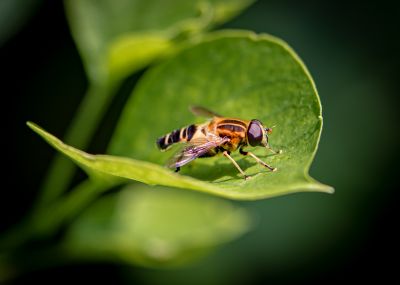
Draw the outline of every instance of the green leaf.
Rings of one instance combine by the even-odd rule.
[[[217,33],[148,72],[142,79],[125,107],[110,147],[110,153],[163,164],[171,154],[157,151],[154,143],[157,138],[175,129],[197,122],[203,122],[205,119],[195,117],[187,110],[190,105],[202,105],[226,116],[247,119],[257,118],[269,126],[277,125],[270,137],[270,143],[274,148],[284,150],[282,155],[269,155],[264,148],[254,148],[254,153],[273,166],[279,168],[277,172],[271,173],[262,168],[253,159],[234,154],[234,158],[244,168],[246,173],[253,176],[249,181],[244,181],[230,161],[223,157],[200,159],[182,168],[182,174],[209,182],[210,189],[218,187],[218,194],[228,197],[242,199],[256,199],[300,191],[312,191],[333,192],[332,188],[317,182],[308,176],[308,171],[317,149],[322,127],[322,117],[320,101],[312,78],[304,65],[292,49],[283,41],[268,35],[259,35],[243,31],[230,31]]]
[[[153,188],[142,186],[128,186],[120,192],[100,199],[84,212],[72,225],[66,237],[65,246],[68,252],[76,255],[98,259],[109,259],[148,266],[173,266],[185,263],[203,255],[215,246],[232,240],[238,237],[249,229],[249,217],[244,210],[235,206],[230,202],[204,195],[158,187]]]
[[[309,177],[308,170],[317,148],[322,126],[322,120],[320,102],[311,78],[305,67],[295,54],[285,43],[270,36],[237,31],[220,33],[184,51],[175,57],[156,67],[144,76],[124,110],[109,151],[118,156],[100,155],[90,155],[66,145],[51,135],[32,124],[28,124],[52,145],[82,166],[90,175],[98,177],[111,176],[127,178],[146,183],[198,190],[232,199],[253,200],[302,191],[317,191],[330,193],[334,190],[329,186],[322,184]],[[171,154],[159,152],[155,145],[155,139],[172,130],[200,120],[188,112],[187,107],[193,104],[202,104],[218,112],[229,116],[247,119],[258,118],[268,126],[278,125],[269,139],[272,146],[284,150],[282,155],[267,155],[265,148],[254,148],[254,153],[270,164],[278,168],[278,172],[269,172],[248,157],[233,156],[252,179],[245,181],[227,159],[219,156],[206,159],[199,159],[183,168],[180,175],[162,166]]]
[[[158,57],[169,52],[174,48],[175,40],[185,34],[190,35],[209,28],[215,24],[227,21],[253,2],[253,0],[199,0],[195,1],[177,0],[168,1],[158,0],[121,0],[117,1],[111,0],[65,0],[66,10],[72,32],[83,59],[89,76],[93,82],[119,79],[145,66]]]

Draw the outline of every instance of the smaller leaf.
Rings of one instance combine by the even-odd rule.
[[[242,235],[248,229],[249,218],[244,210],[234,206],[230,202],[207,196],[164,188],[151,188],[142,185],[138,187],[128,186],[119,193],[104,197],[98,201],[85,212],[72,226],[67,236],[65,245],[69,252],[90,257],[106,259],[115,259],[119,261],[147,266],[180,265],[202,255],[216,245],[227,242]]]
[[[108,70],[110,70],[114,78],[122,78],[127,74],[131,73],[133,70],[137,70],[145,66],[160,55],[168,52],[168,51],[173,49],[173,45],[170,39],[160,33],[146,33],[142,34],[134,34],[121,36],[113,42],[109,49],[108,64]]]
[[[166,54],[176,47],[176,39],[184,35],[189,35],[199,33],[213,26],[224,22],[235,16],[251,4],[254,0],[210,0],[190,1],[174,0],[170,1],[150,0],[143,1],[139,0],[132,0],[128,1],[122,0],[65,0],[65,7],[72,34],[76,42],[90,80],[94,82],[100,83],[117,81],[147,65],[157,58]]]

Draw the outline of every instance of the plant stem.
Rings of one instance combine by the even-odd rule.
[[[76,115],[72,121],[69,128],[66,133],[64,140],[67,143],[81,149],[86,149],[104,114],[115,93],[115,85],[109,84],[101,85],[91,84],[88,89],[84,98],[76,113]],[[50,203],[66,191],[72,178],[76,167],[72,162],[61,155],[57,154],[51,165],[42,185],[41,190],[41,195],[37,203],[37,209]]]
[[[29,241],[38,238],[43,238],[52,234],[61,226],[72,219],[105,190],[117,185],[120,181],[94,181],[89,179],[79,184],[65,197],[60,198],[49,206],[38,209],[29,218],[9,231],[0,240],[0,254],[7,252],[11,252],[20,247]]]
[[[74,188],[66,197],[62,197],[46,208],[43,207],[27,220],[20,224],[9,232],[6,236],[2,237],[0,241],[0,283],[10,281],[22,272],[26,272],[63,264],[75,259],[75,257],[64,251],[62,245],[38,247],[25,249],[24,245],[28,242],[37,239],[47,238],[58,230],[61,226],[75,217],[89,204],[105,190],[119,183],[117,180],[110,181],[98,180],[86,180]]]
[[[111,182],[105,181],[96,181],[88,179],[75,187],[66,197],[60,198],[58,202],[53,203],[44,210],[44,209],[33,216],[33,220],[31,224],[33,231],[40,236],[46,236],[51,234],[55,231],[64,223],[69,221],[73,218],[105,190],[119,183],[115,181]]]

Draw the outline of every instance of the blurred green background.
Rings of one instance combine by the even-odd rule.
[[[113,264],[84,262],[28,272],[12,282],[19,285],[36,281],[43,283],[70,283],[75,281],[118,284],[334,284],[346,282],[376,279],[381,282],[395,276],[396,264],[389,261],[388,257],[398,255],[397,208],[398,139],[398,94],[400,9],[389,1],[355,3],[311,1],[300,3],[293,1],[258,1],[241,15],[222,27],[246,29],[272,34],[288,42],[305,62],[315,81],[323,104],[324,126],[319,149],[311,170],[311,176],[336,188],[335,194],[303,193],[254,202],[237,202],[258,218],[253,230],[241,238],[222,247],[204,259],[183,269],[163,270],[136,268]],[[31,207],[50,160],[56,154],[24,125],[29,120],[39,123],[59,137],[64,133],[85,91],[87,83],[80,59],[69,32],[62,2],[48,0],[4,1],[0,2],[0,33],[2,77],[1,91],[4,122],[4,165],[10,166],[4,181],[1,202],[1,233],[21,220]],[[90,145],[89,152],[103,153],[122,107],[141,72],[125,81]],[[82,175],[78,173],[74,179],[78,182]]]

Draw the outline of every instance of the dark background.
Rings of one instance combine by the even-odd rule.
[[[299,3],[295,1],[259,1],[223,28],[239,28],[269,33],[287,41],[305,62],[314,78],[323,104],[324,127],[319,150],[310,173],[317,179],[336,188],[335,195],[303,193],[250,203],[242,204],[259,215],[260,220],[258,228],[239,240],[223,247],[209,257],[184,269],[168,271],[136,268],[104,263],[82,263],[29,272],[15,280],[11,284],[90,281],[94,283],[107,284],[190,284],[340,284],[346,282],[374,281],[384,283],[391,279],[398,280],[396,260],[399,254],[398,211],[399,194],[397,190],[398,162],[398,119],[399,39],[400,15],[399,8],[389,1],[355,3],[341,2],[310,1]],[[1,28],[2,111],[3,123],[3,165],[7,168],[2,189],[0,232],[20,221],[29,211],[54,151],[26,127],[25,122],[31,120],[43,126],[53,134],[62,137],[85,91],[87,83],[81,61],[70,34],[64,13],[62,2],[58,1],[29,1],[26,10],[0,15],[16,25]],[[89,148],[89,152],[103,153],[119,113],[138,77],[134,75],[125,82]]]

